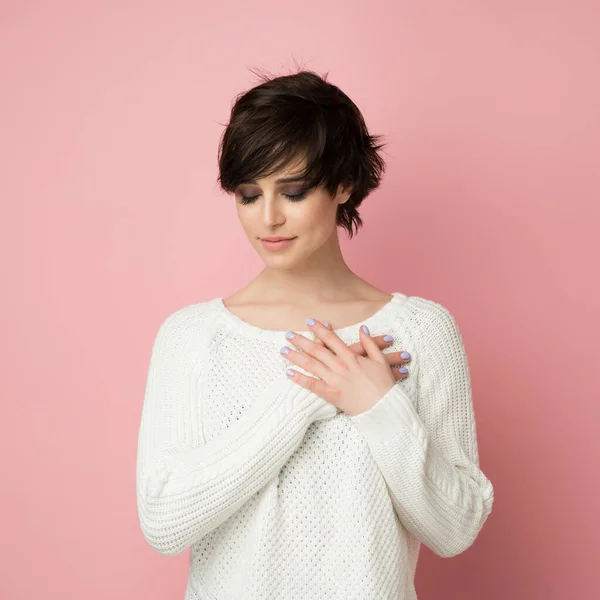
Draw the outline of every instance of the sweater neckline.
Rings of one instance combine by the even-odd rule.
[[[242,332],[252,337],[268,340],[280,339],[284,337],[288,330],[264,329],[249,323],[245,321],[235,314],[224,304],[224,298],[219,296],[214,299],[214,303],[223,319],[234,329]],[[370,329],[374,329],[377,324],[405,302],[408,297],[400,292],[391,292],[391,296],[390,300],[375,312],[366,318],[356,323],[332,330],[341,338],[347,338],[358,335],[358,328],[364,324]],[[313,334],[312,330],[306,329],[304,330],[293,330],[300,334]]]

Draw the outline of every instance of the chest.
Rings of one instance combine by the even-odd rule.
[[[322,303],[299,308],[295,306],[283,303],[271,304],[260,304],[228,305],[228,310],[247,323],[262,329],[285,331],[291,330],[296,331],[308,331],[306,320],[312,318],[322,322],[328,322],[331,328],[336,329],[344,328],[366,319],[379,309],[381,302],[362,302],[330,303],[326,304]]]
[[[279,350],[286,343],[283,335],[281,341],[270,339],[266,340],[250,338],[235,332],[217,330],[201,365],[197,365],[200,373],[197,392],[203,440],[209,442],[244,416],[244,412],[256,403],[268,401],[265,390],[275,381],[285,376],[285,370],[290,366],[290,362]],[[417,405],[416,379],[410,377],[398,383]],[[398,336],[394,342],[385,352],[393,352],[407,346]],[[350,428],[350,424],[345,421],[349,416],[339,412],[334,418],[344,422],[346,427]],[[356,340],[348,334],[344,334],[341,339],[347,344],[353,344]],[[345,435],[351,435],[351,431],[345,430]],[[302,370],[297,364],[294,368]]]

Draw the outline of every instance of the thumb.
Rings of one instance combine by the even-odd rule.
[[[388,364],[385,356],[375,341],[371,336],[367,326],[366,325],[362,325],[359,330],[359,336],[368,358],[376,361],[382,364]]]

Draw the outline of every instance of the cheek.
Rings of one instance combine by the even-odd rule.
[[[296,215],[298,222],[302,224],[303,229],[308,233],[328,232],[331,228],[331,224],[335,222],[335,204],[327,197],[320,197],[312,199],[303,206],[298,206],[298,211]]]
[[[302,234],[305,239],[310,240],[314,240],[317,245],[320,240],[328,236],[331,228],[330,222],[331,216],[321,211],[311,213],[310,217],[306,216],[301,225],[297,229],[296,233]]]
[[[305,244],[305,248],[315,250],[326,244],[331,237],[335,226],[335,217],[322,210],[319,214],[314,215],[314,218],[308,223],[302,227],[302,231],[298,232],[302,237]]]
[[[240,224],[245,232],[251,234],[256,231],[261,231],[261,224],[259,220],[257,215],[252,211],[247,209],[247,207],[238,207],[237,210],[238,217]]]
[[[322,236],[328,236],[335,227],[336,225],[336,211],[335,206],[328,198],[327,201],[323,201],[315,212],[314,219],[313,218],[315,232],[317,232]]]

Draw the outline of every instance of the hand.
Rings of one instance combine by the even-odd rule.
[[[305,375],[295,370],[289,370],[295,374],[289,376],[301,386],[314,392],[341,410],[351,415],[359,414],[371,408],[392,388],[396,381],[387,359],[371,336],[363,331],[362,326],[359,331],[360,342],[368,357],[355,353],[332,331],[316,320],[312,327],[315,335],[322,343],[311,340],[300,334],[293,332],[292,343],[303,351],[301,353],[291,349],[285,356],[308,372],[314,374],[316,378]]]
[[[408,372],[406,373],[401,372],[400,369],[402,367],[412,359],[408,358],[402,358],[401,353],[402,355],[402,351],[392,352],[384,354],[390,366],[392,372],[396,380],[403,380],[408,377]],[[380,335],[378,336],[371,336],[371,338],[377,345],[381,349],[385,348],[392,344],[394,340],[388,341],[384,340],[385,335]],[[359,341],[348,346],[348,349],[362,356],[366,356],[367,354],[360,340]],[[323,345],[323,343],[317,336],[313,342]],[[330,323],[324,324],[328,329],[332,329]]]

